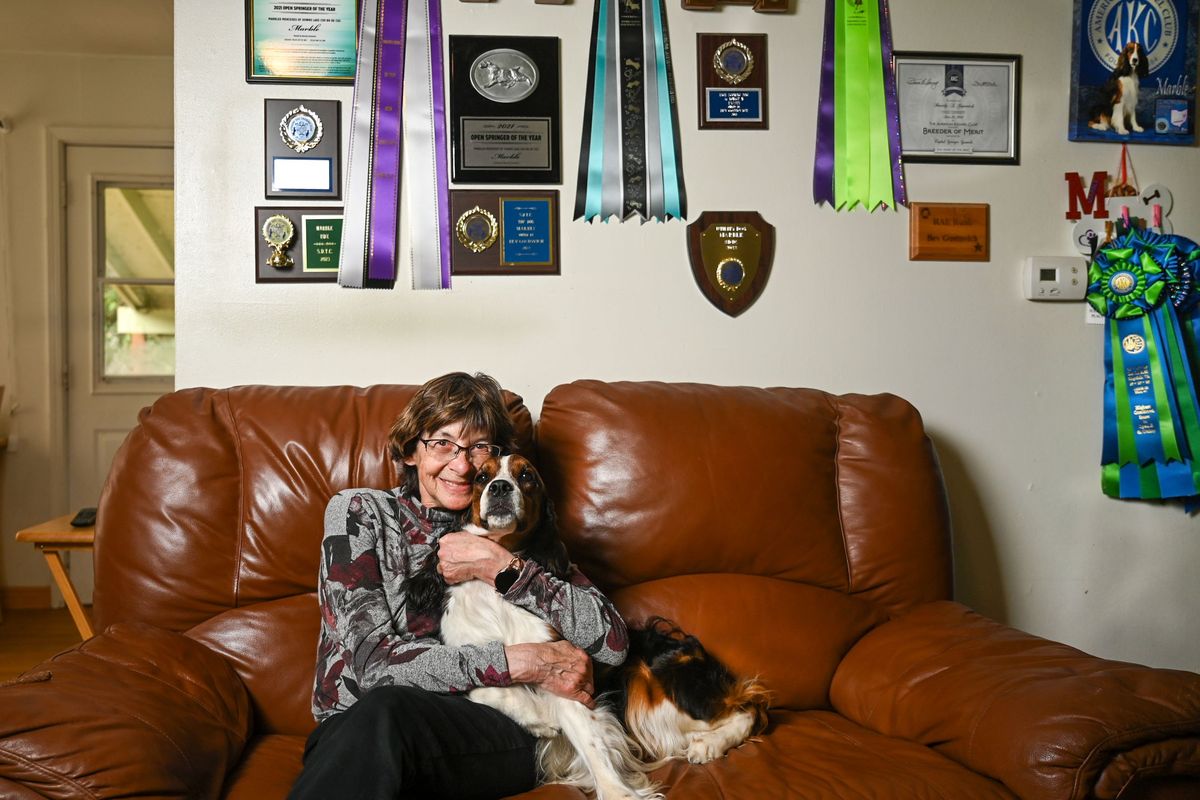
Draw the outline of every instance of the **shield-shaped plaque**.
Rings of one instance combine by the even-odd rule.
[[[688,228],[688,251],[693,275],[702,293],[716,308],[731,316],[738,316],[758,299],[768,279],[774,255],[775,229],[756,212],[734,211],[705,211]]]

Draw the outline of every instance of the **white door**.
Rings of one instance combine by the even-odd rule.
[[[96,504],[115,451],[136,422],[138,411],[174,386],[174,245],[173,150],[167,147],[69,146],[66,151],[66,278],[65,282],[66,368],[63,383],[65,393],[68,497],[71,511]],[[71,577],[83,603],[91,603],[93,576],[91,553],[72,552]]]

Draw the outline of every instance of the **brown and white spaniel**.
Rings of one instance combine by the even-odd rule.
[[[1140,80],[1149,76],[1149,66],[1144,49],[1139,42],[1130,42],[1122,50],[1116,67],[1103,87],[1103,99],[1090,115],[1089,128],[1103,131],[1111,129],[1120,136],[1128,135],[1130,128],[1137,133],[1145,130],[1138,123],[1136,112]]]
[[[596,792],[598,800],[662,797],[646,774],[669,759],[682,756],[698,764],[720,757],[766,726],[767,693],[758,682],[738,680],[694,639],[667,621],[656,617],[642,629],[631,631],[631,652],[624,665],[601,676],[608,688],[595,709],[532,686],[484,687],[471,690],[469,698],[502,711],[542,740],[538,748],[540,771],[546,782],[566,783]],[[491,458],[478,469],[468,532],[490,538],[524,560],[533,561],[559,579],[565,578],[570,565],[544,485],[533,465],[519,454]],[[486,582],[473,580],[443,588],[445,604],[439,632],[444,643],[455,646],[501,641],[505,644],[549,642],[561,638],[555,629],[533,613],[505,601],[500,591]]]

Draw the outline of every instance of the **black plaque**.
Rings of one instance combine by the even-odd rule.
[[[513,183],[556,184],[561,183],[559,41],[558,37],[488,36],[450,36],[450,105],[452,180],[457,183]]]
[[[729,34],[697,33],[698,99],[699,128],[704,129],[768,129],[767,60],[767,34]]]
[[[341,199],[341,169],[340,100],[301,100],[267,99],[265,103],[264,140],[265,196],[269,198],[316,199]]]

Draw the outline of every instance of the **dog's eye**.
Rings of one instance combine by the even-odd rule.
[[[485,484],[491,479],[486,473],[480,472],[476,477],[474,482],[481,485]]]
[[[535,475],[532,470],[526,469],[521,472],[519,476],[519,480],[525,482],[532,482],[536,480]]]

